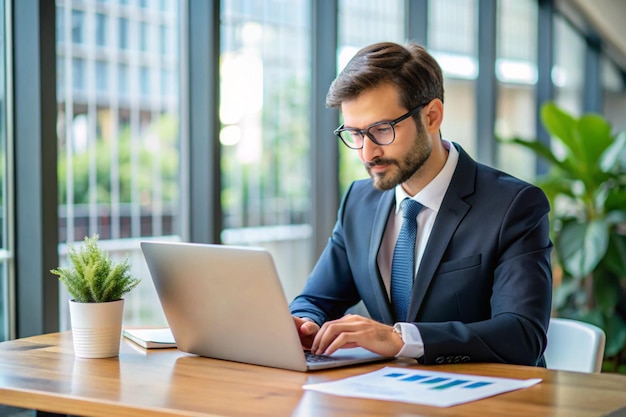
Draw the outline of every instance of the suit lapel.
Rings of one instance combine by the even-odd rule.
[[[395,194],[392,189],[383,193],[376,208],[370,241],[368,257],[368,265],[369,275],[373,289],[378,289],[375,291],[378,307],[384,323],[393,323],[393,315],[390,304],[377,262],[378,253],[380,248],[390,212],[395,204],[394,200]]]
[[[459,151],[459,159],[449,187],[445,195],[425,249],[420,266],[414,281],[412,296],[408,311],[408,317],[417,317],[427,291],[448,245],[457,227],[471,207],[464,199],[468,195],[473,193],[476,174],[476,164],[463,150],[460,146],[455,145]]]

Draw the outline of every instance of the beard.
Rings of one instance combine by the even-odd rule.
[[[365,164],[366,169],[372,180],[375,188],[382,191],[391,189],[409,179],[421,168],[431,155],[432,151],[432,146],[422,123],[417,123],[417,133],[413,144],[403,159],[399,160],[390,158],[381,158]],[[388,169],[384,172],[378,173],[372,173],[371,168],[378,165],[388,165]]]

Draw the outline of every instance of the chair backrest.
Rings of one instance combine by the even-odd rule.
[[[580,321],[561,318],[551,318],[547,335],[547,346],[544,354],[546,360],[547,368],[551,369],[584,372],[600,372],[604,355],[605,339],[605,334],[602,329],[594,325]]]

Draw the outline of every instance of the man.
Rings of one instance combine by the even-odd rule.
[[[443,78],[439,64],[421,47],[412,43],[405,47],[391,43],[378,43],[360,50],[332,84],[327,96],[327,106],[342,110],[344,122],[335,132],[345,145],[356,150],[372,180],[354,181],[344,196],[339,209],[337,222],[327,245],[301,293],[289,306],[303,344],[317,354],[330,354],[339,348],[360,346],[385,356],[412,357],[425,364],[464,362],[498,362],[529,365],[542,365],[551,306],[552,281],[550,259],[552,244],[549,238],[548,201],[540,189],[499,171],[477,163],[457,144],[443,140],[440,132],[443,116]],[[362,300],[371,318],[346,314],[346,310]],[[405,201],[418,210],[403,220]]]

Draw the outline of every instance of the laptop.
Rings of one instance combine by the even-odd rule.
[[[206,357],[299,371],[317,370],[387,359],[362,348],[341,349],[329,356],[317,356],[308,354],[303,349],[270,253],[262,248],[176,242],[142,241],[141,247],[167,321],[179,350]]]

